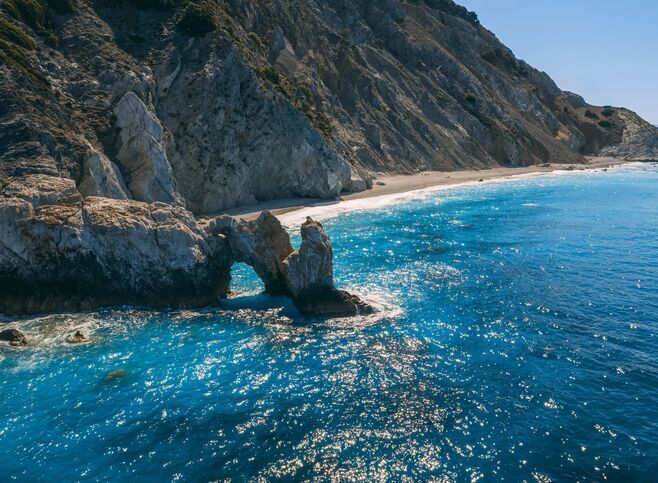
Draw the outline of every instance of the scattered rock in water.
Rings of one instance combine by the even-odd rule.
[[[10,329],[0,330],[0,341],[8,342],[10,346],[16,346],[14,347],[24,346],[28,346],[28,341],[26,336],[20,331],[11,327]]]
[[[608,168],[604,168],[603,171],[606,172],[608,171]]]
[[[123,377],[127,374],[126,370],[120,369],[122,370],[116,370],[108,372],[102,379],[105,382],[110,382],[114,381]]]
[[[485,180],[482,178],[480,178],[478,182],[482,182]]]
[[[69,335],[65,340],[70,344],[78,344],[87,343],[91,341],[91,339],[87,332],[82,330],[78,330],[73,334]]]

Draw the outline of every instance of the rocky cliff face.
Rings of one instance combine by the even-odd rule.
[[[450,169],[584,161],[583,155],[605,155],[633,159],[658,159],[658,130],[626,109],[590,106],[575,94],[562,92],[549,77],[515,58],[471,13],[449,0],[270,0],[0,0],[0,287],[13,311],[87,306],[95,291],[104,288],[103,303],[157,303],[163,299],[204,303],[227,291],[230,243],[219,236],[208,238],[192,215],[211,214],[236,206],[283,197],[336,198],[341,192],[368,189],[376,171],[409,173],[425,169]],[[40,281],[44,288],[34,291],[32,280]],[[292,290],[282,278],[279,289]],[[128,267],[118,274],[115,266]]]
[[[324,1],[178,0],[4,0],[1,4],[0,169],[3,181],[33,173],[73,180],[81,195],[169,203],[203,215],[258,201],[291,196],[332,198],[344,191],[367,189],[374,171],[392,172],[581,161],[583,155],[610,155],[633,159],[658,159],[657,130],[626,109],[590,107],[578,96],[560,91],[550,78],[519,60],[477,21],[476,16],[448,0],[328,0]]]

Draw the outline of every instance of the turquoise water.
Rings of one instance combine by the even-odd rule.
[[[334,243],[339,283],[383,303],[388,309],[381,317],[325,321],[302,318],[286,300],[258,295],[259,283],[249,268],[236,268],[236,290],[246,293],[217,310],[161,313],[131,309],[51,316],[18,323],[38,345],[24,350],[0,348],[0,473],[4,481],[140,480],[144,481],[273,480],[468,480],[472,479],[522,481],[655,480],[658,463],[658,167],[647,167],[529,179],[448,190],[373,211],[342,215],[324,223]],[[88,327],[96,338],[94,345],[68,347],[63,338],[76,327]]]

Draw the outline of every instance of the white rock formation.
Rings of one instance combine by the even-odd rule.
[[[108,159],[106,155],[93,149],[89,156],[84,159],[82,166],[82,175],[80,183],[78,185],[78,189],[83,196],[98,196],[116,199],[130,199],[129,190],[118,167]]]
[[[178,205],[183,204],[176,190],[176,185],[166,151],[166,139],[165,132],[159,121],[135,93],[129,91],[121,99],[114,109],[117,119],[116,124],[119,129],[119,142],[117,158],[125,172],[128,186],[133,198],[140,201],[151,202],[158,201]]]

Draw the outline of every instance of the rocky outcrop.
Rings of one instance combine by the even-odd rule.
[[[289,254],[283,264],[288,289],[295,299],[304,299],[307,293],[333,289],[334,285],[333,276],[333,251],[330,241],[321,224],[308,217],[301,229],[302,242],[299,249]]]
[[[66,342],[70,344],[83,344],[87,343],[91,341],[89,334],[85,331],[81,330],[77,330],[75,333],[70,335],[66,338]]]
[[[219,298],[227,295],[232,261],[227,239],[221,235],[207,236],[190,213],[183,209],[162,203],[149,204],[135,201],[92,197],[64,197],[68,191],[61,190],[62,197],[31,198],[30,191],[22,192],[23,196],[0,199],[0,313],[16,314],[68,309],[89,309],[102,306],[125,304],[156,307],[199,306],[216,304]]]
[[[368,312],[369,306],[356,297],[335,289],[333,283],[333,254],[329,240],[321,225],[309,219],[302,228],[302,244],[299,250],[293,250],[289,235],[274,216],[265,211],[253,222],[224,217],[217,218],[205,227],[200,226],[191,213],[182,208],[158,202],[152,203],[96,197],[81,197],[70,182],[40,177],[41,186],[50,188],[35,192],[31,183],[10,183],[8,191],[15,197],[0,200],[0,314],[20,314],[60,310],[76,310],[126,304],[153,307],[195,307],[216,305],[229,294],[230,271],[234,262],[244,262],[252,266],[263,281],[268,294],[290,295],[301,310],[322,315],[350,315]],[[84,333],[71,335],[69,342],[76,343],[88,341]]]
[[[23,346],[27,346],[28,342],[27,338],[23,333],[18,330],[13,328],[7,329],[2,329],[0,326],[0,341],[9,343],[8,344],[16,347]]]
[[[234,258],[238,262],[244,262],[253,267],[255,271],[263,282],[267,293],[274,295],[285,294],[288,290],[283,268],[285,259],[293,250],[288,233],[284,229],[277,218],[268,211],[264,211],[255,221],[231,221],[228,226],[228,231],[224,231],[229,238]]]
[[[282,294],[289,295],[301,311],[324,316],[345,316],[372,313],[372,307],[357,296],[335,288],[333,278],[333,252],[329,238],[320,223],[308,218],[301,228],[302,242],[298,250],[293,250],[289,236],[278,220],[268,211],[263,211],[255,221],[235,221],[226,216],[209,224],[209,232],[223,233],[230,239],[233,255],[236,261],[244,262],[252,266],[263,282],[267,293],[278,295]]]
[[[333,275],[333,251],[329,238],[321,224],[308,217],[301,229],[302,242],[300,248],[289,255],[283,262],[284,272],[288,289],[298,308],[302,311],[327,316],[341,316],[373,313],[373,307],[347,291],[335,289]]]

